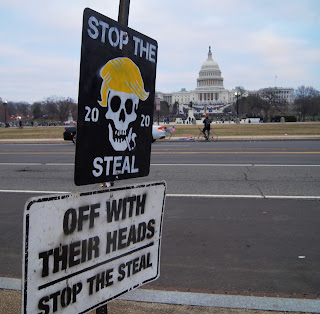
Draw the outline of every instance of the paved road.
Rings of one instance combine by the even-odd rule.
[[[318,249],[320,214],[319,202],[320,180],[320,141],[258,141],[254,142],[224,142],[210,143],[188,142],[157,142],[153,145],[150,177],[123,182],[127,184],[165,179],[168,185],[162,247],[161,274],[160,279],[150,285],[161,287],[207,291],[232,291],[274,294],[317,294],[320,280],[320,253]],[[73,183],[73,170],[74,148],[71,143],[45,145],[0,144],[0,195],[1,199],[0,224],[0,275],[21,276],[22,212],[25,203],[29,197],[53,191],[75,191],[92,189],[92,186],[76,187]]]
[[[134,182],[164,180],[168,183],[168,193],[180,194],[249,195],[318,195],[320,190],[319,179],[320,141],[261,141],[259,142],[224,142],[210,143],[188,142],[157,142],[153,145],[151,161],[152,165],[150,175],[146,178],[123,181],[119,185]],[[61,144],[0,144],[0,189],[8,189],[46,191],[71,191],[86,190],[93,187],[76,187],[73,182],[74,145],[68,142]]]

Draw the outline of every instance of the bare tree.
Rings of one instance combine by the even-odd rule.
[[[63,122],[67,120],[69,115],[71,114],[72,108],[72,106],[76,103],[70,98],[65,98],[67,99],[62,98],[58,101],[57,105],[58,113],[58,117],[59,121]]]
[[[58,117],[58,111],[57,104],[59,100],[58,99],[53,97],[48,97],[43,104],[43,112],[48,119],[57,119]]]
[[[72,106],[71,111],[72,117],[74,121],[77,121],[78,109],[78,105],[77,103],[73,103]]]
[[[317,90],[310,86],[304,87],[306,86],[301,86],[296,89],[295,94],[295,100],[294,105],[297,112],[301,118],[302,121],[304,121],[307,114],[309,114],[313,116],[317,115],[320,111],[319,104],[319,98],[320,94]]]
[[[43,115],[43,110],[42,112],[43,108],[42,109],[43,105],[41,102],[40,102],[36,102],[32,104],[31,109],[32,113],[34,117],[34,119],[38,119],[42,117]]]
[[[269,105],[269,103],[265,100],[258,96],[252,95],[245,98],[243,98],[242,110],[243,112],[251,115],[252,116],[258,116],[262,117],[265,116],[268,111]]]
[[[313,118],[313,121],[315,121],[315,117],[320,114],[320,95],[318,96],[313,97],[313,99],[312,99],[310,108],[309,113]]]
[[[261,90],[259,94],[261,98],[267,101],[269,106],[264,108],[267,118],[269,118],[274,115],[277,114],[281,114],[285,113],[288,107],[288,105],[287,101],[281,98],[276,88],[266,88]]]
[[[29,114],[30,116],[31,111],[31,107],[28,103],[24,102],[17,102],[19,103],[15,103],[17,115],[21,116],[24,120]]]

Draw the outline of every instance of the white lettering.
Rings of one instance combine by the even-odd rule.
[[[103,163],[103,159],[100,157],[96,157],[93,162],[93,167],[98,170],[92,170],[92,174],[96,177],[102,176],[101,175],[103,171],[103,167],[100,165]]]
[[[120,37],[119,30],[115,27],[111,27],[108,34],[108,37],[110,45],[114,46],[112,47],[117,47],[119,43]],[[115,33],[116,37],[116,41],[113,41],[112,34]]]
[[[123,46],[128,44],[129,40],[129,38],[127,32],[120,30],[116,27],[112,27],[110,28],[109,24],[101,20],[98,20],[96,17],[92,16],[88,19],[88,23],[89,27],[87,30],[89,37],[95,40],[99,38],[99,34],[100,36],[100,42],[105,43],[107,37],[107,40],[111,46],[115,47],[120,46],[118,47],[122,50]]]
[[[129,38],[127,33],[121,30],[120,33],[120,43],[119,47],[122,51],[123,45],[124,45],[128,44]]]
[[[156,48],[157,47],[151,44],[150,45],[149,56],[149,60],[154,63],[155,63]]]
[[[120,29],[114,26],[112,27],[107,23],[101,20],[98,20],[95,16],[90,16],[88,20],[88,26],[87,32],[90,38],[95,40],[99,38],[102,43],[108,42],[112,47],[119,47],[120,50],[129,43],[129,36],[127,32]],[[155,63],[157,48],[156,46],[135,36],[131,36],[134,42],[134,55],[152,62]]]
[[[138,45],[140,41],[140,39],[134,36],[133,35],[133,39],[135,43],[134,46],[134,55],[136,55],[137,57],[138,51]]]
[[[99,23],[102,27],[101,42],[105,43],[105,39],[106,29],[109,28],[109,24],[102,21],[99,21]]]
[[[141,40],[140,47],[140,57],[142,58],[144,52],[146,54],[146,58],[148,61],[149,57],[149,44],[147,41],[146,46],[145,48],[143,45],[143,40]]]
[[[115,156],[114,158],[113,171],[113,175],[115,175],[119,174],[120,170],[120,169],[117,168],[121,167],[122,156]]]
[[[143,40],[133,36],[133,39],[135,43],[134,46],[134,55],[138,55],[138,53],[141,58],[145,55],[145,59],[151,61],[151,62],[155,62],[155,60],[156,46],[152,45],[147,42],[146,41],[145,46]]]
[[[113,159],[113,157],[111,156],[105,156],[104,159],[105,162],[107,162],[106,167],[106,176],[108,176],[110,171],[110,164]]]
[[[125,156],[125,157],[122,169],[122,173],[124,173],[126,171],[128,173],[130,173],[130,165],[129,156]]]
[[[139,171],[139,169],[138,168],[134,168],[135,164],[135,156],[132,156],[132,162],[131,169],[131,173],[138,173]]]
[[[135,155],[131,156],[110,156],[98,157],[94,158],[93,163],[93,167],[92,174],[96,177],[100,177],[104,172],[106,176],[113,175],[117,175],[127,173],[139,173],[139,168],[136,168],[135,161]]]
[[[99,24],[99,21],[93,16],[91,16],[88,21],[89,27],[91,27],[91,29],[87,29],[88,35],[93,39],[97,39],[99,34],[99,32],[96,26],[100,25]],[[91,31],[93,30],[94,32]]]

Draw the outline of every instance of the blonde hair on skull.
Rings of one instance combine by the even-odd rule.
[[[143,80],[139,69],[135,63],[130,59],[126,57],[119,57],[109,61],[104,65],[100,71],[100,75],[103,80],[100,91],[102,101],[98,101],[101,106],[107,106],[107,92],[109,88],[119,92],[132,93],[139,97],[139,98],[144,101],[149,97],[149,92],[145,92]]]

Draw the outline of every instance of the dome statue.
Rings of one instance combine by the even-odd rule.
[[[203,70],[214,69],[219,70],[219,66],[217,62],[212,59],[212,57],[211,46],[209,46],[208,58],[207,59],[202,65],[201,70]]]

